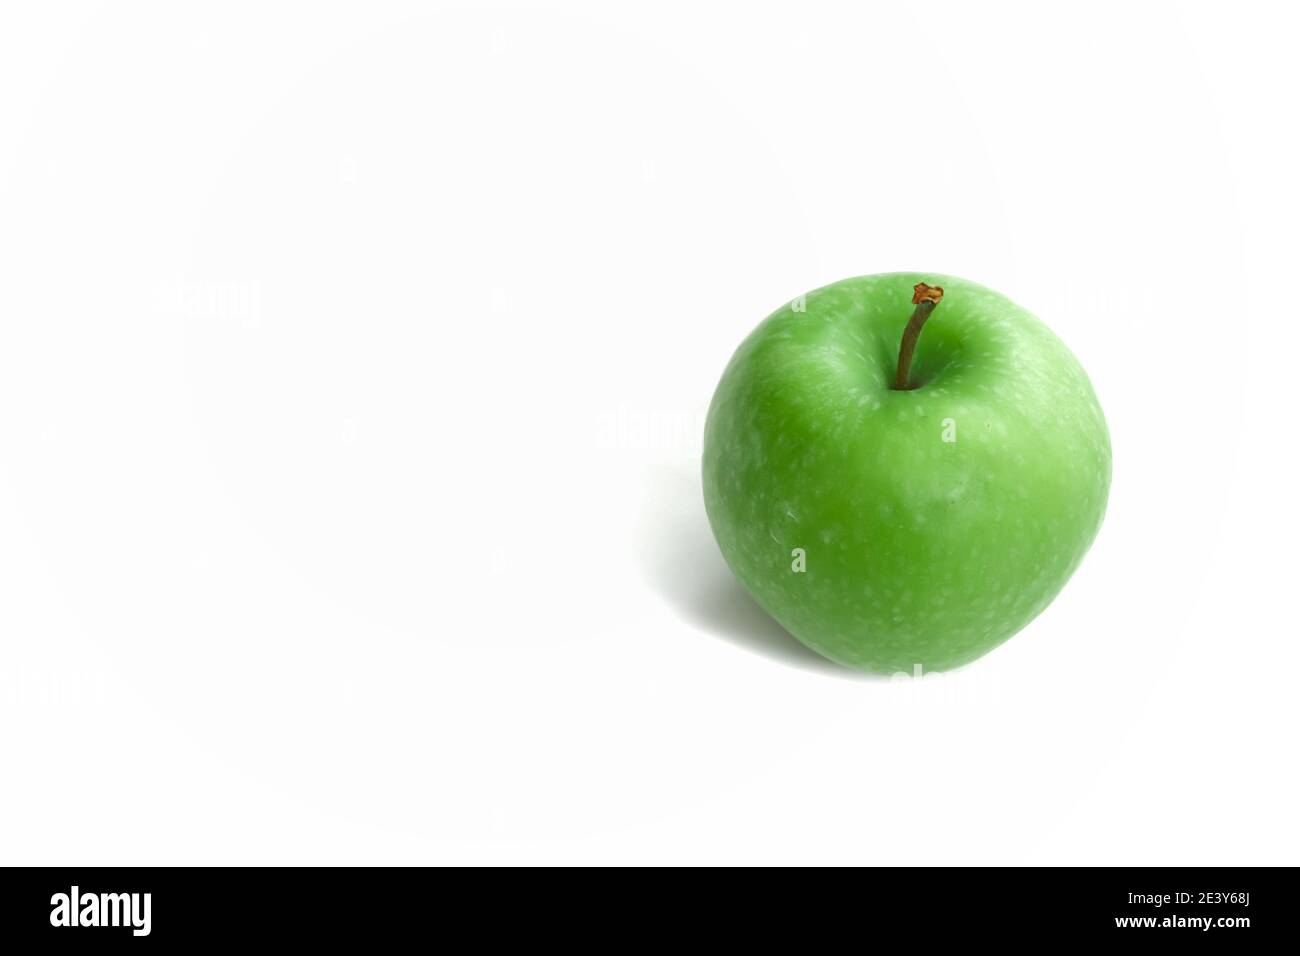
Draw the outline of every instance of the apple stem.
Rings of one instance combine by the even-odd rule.
[[[935,286],[930,286],[925,283],[918,283],[914,288],[912,302],[915,307],[902,336],[894,390],[909,390],[914,387],[909,380],[911,367],[915,349],[922,328],[930,315],[943,297],[943,288]]]

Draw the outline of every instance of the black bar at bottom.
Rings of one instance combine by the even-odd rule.
[[[430,869],[57,868],[4,870],[0,909],[0,947],[14,943],[192,943],[285,942],[367,946],[411,940],[450,941],[454,931],[486,945],[509,938],[547,943],[593,941],[609,946],[651,942],[703,944],[712,938],[732,945],[749,935],[774,943],[781,933],[809,942],[851,933],[862,945],[875,946],[904,933],[919,942],[1117,940],[1185,942],[1201,938],[1232,946],[1292,938],[1291,869],[842,869],[817,873],[673,874],[621,872],[600,877],[593,889],[581,873],[545,876],[532,872],[491,874]]]

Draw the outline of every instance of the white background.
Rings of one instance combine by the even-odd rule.
[[[0,27],[0,862],[35,864],[468,862],[1297,863],[1296,413],[1296,23],[1281,5],[696,4],[5,4]],[[899,268],[960,274],[1007,293],[1053,325],[1087,367],[1111,423],[1115,468],[1109,515],[1091,555],[1058,600],[1021,635],[966,670],[916,683],[861,677],[823,662],[782,634],[733,584],[706,527],[697,472],[703,412],[730,352],[762,317],[801,292],[848,276]]]

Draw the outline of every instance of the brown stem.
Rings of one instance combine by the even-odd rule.
[[[908,390],[912,388],[909,378],[914,352],[922,327],[942,298],[943,288],[920,283],[915,285],[912,301],[915,307],[902,336],[897,371],[893,390]]]

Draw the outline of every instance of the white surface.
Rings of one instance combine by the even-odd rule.
[[[1249,6],[1013,6],[552,4],[548,6],[158,4],[4,6],[0,27],[0,861],[8,863],[492,862],[1297,863],[1295,413],[1297,150],[1292,13]],[[736,592],[706,529],[696,472],[703,412],[729,353],[764,315],[802,291],[851,275],[907,268],[963,274],[1020,300],[1057,329],[1089,371],[1111,424],[1116,469],[1108,518],[1093,552],[1057,602],[1024,633],[967,670],[916,684],[857,678],[800,650]]]

